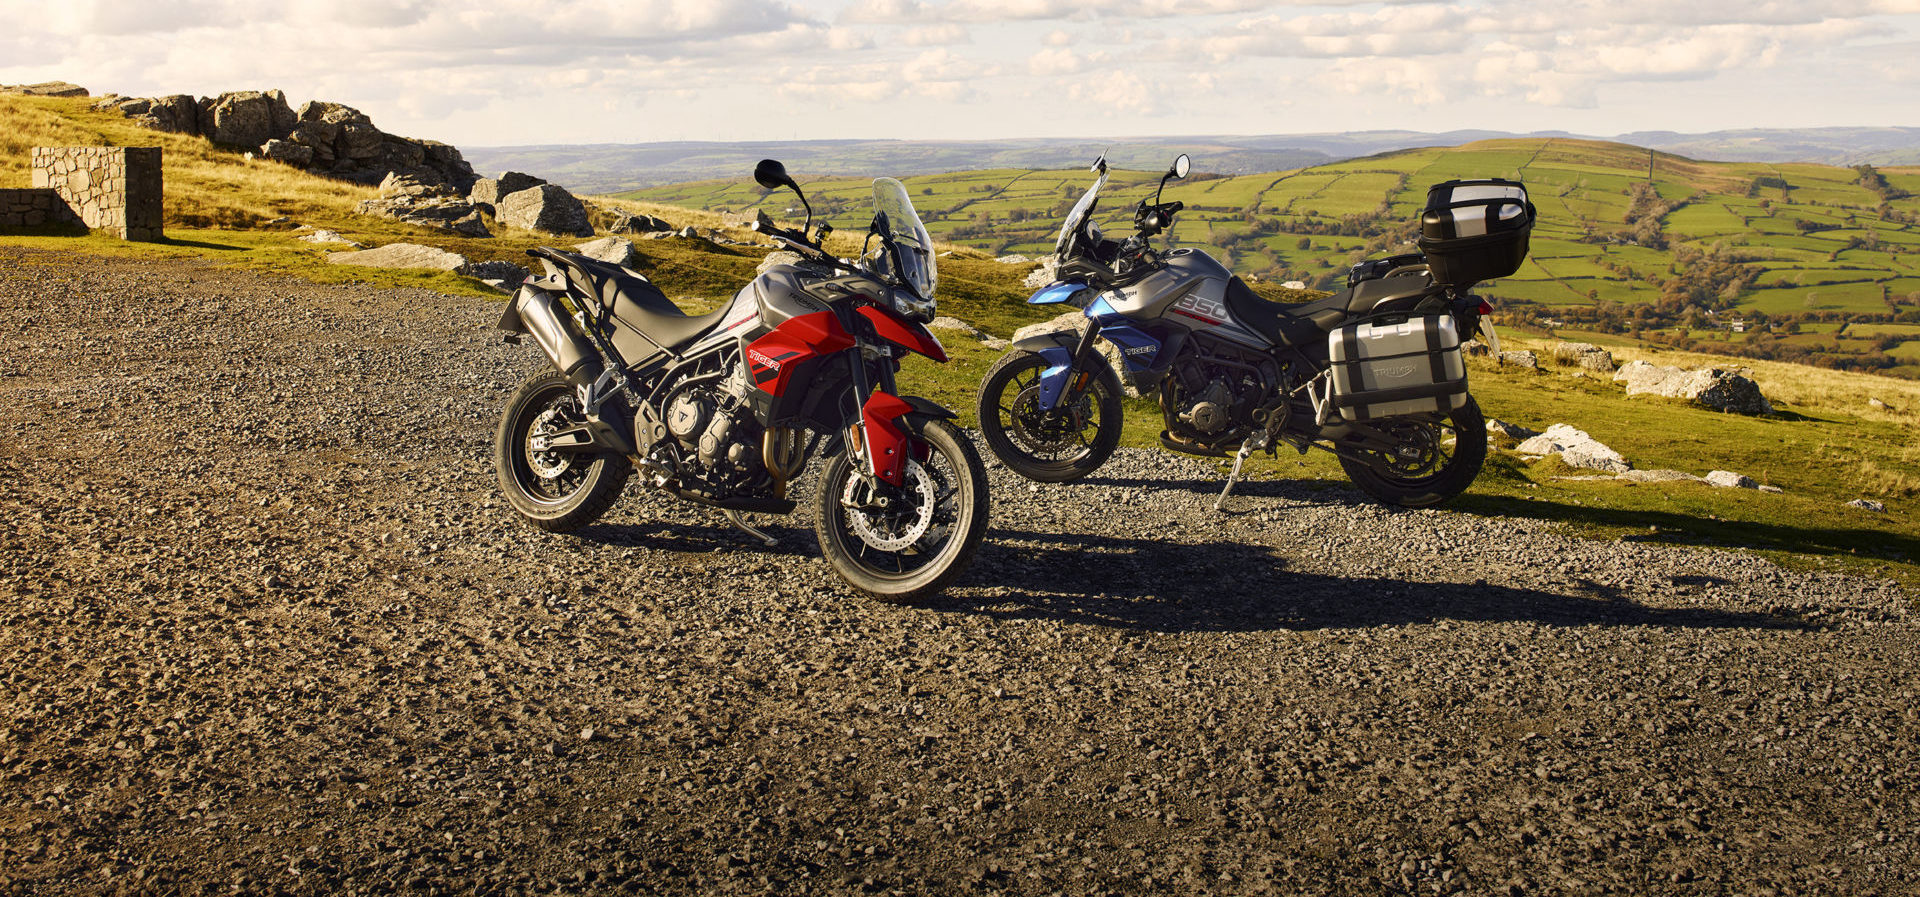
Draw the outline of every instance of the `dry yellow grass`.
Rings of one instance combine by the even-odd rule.
[[[1798,413],[1839,414],[1869,420],[1898,424],[1920,432],[1920,383],[1876,375],[1818,368],[1797,364],[1643,347],[1608,346],[1617,364],[1641,359],[1652,364],[1685,368],[1719,367],[1725,369],[1745,368],[1773,404]],[[1503,348],[1535,350],[1544,360],[1562,363],[1559,355],[1567,354],[1562,341],[1531,338],[1502,329]],[[1872,406],[1873,398],[1888,406],[1883,409]]]
[[[157,146],[163,149],[165,223],[171,227],[253,228],[280,217],[338,221],[351,215],[355,202],[376,196],[374,189],[311,175],[283,164],[246,158],[216,149],[199,137],[157,132],[138,127],[117,114],[89,109],[90,100],[0,96],[0,187],[31,186],[30,153],[35,146]]]

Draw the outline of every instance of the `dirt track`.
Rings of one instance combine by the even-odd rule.
[[[631,490],[603,523],[575,536],[545,536],[511,520],[496,497],[487,450],[499,405],[536,359],[486,330],[496,308],[431,293],[304,285],[188,264],[110,260],[0,248],[0,806],[0,889],[10,893],[180,892],[613,891],[684,893],[1920,894],[1920,639],[1906,599],[1885,582],[1788,573],[1740,553],[1569,539],[1548,523],[1374,508],[1351,490],[1254,483],[1220,516],[1207,467],[1157,453],[1124,452],[1093,483],[1039,488],[994,470],[994,529],[962,585],[924,607],[882,607],[850,595],[819,560],[808,520],[774,523],[780,546],[763,550],[716,515]]]

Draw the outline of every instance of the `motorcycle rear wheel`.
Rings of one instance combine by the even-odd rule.
[[[1451,500],[1469,487],[1482,468],[1488,451],[1483,415],[1470,395],[1464,405],[1450,414],[1444,423],[1417,421],[1375,424],[1385,430],[1392,429],[1402,434],[1405,457],[1377,458],[1366,461],[1340,457],[1340,464],[1354,484],[1377,502],[1411,508],[1430,508]]]
[[[891,505],[885,510],[860,507],[867,485],[846,453],[835,455],[826,465],[813,505],[816,532],[823,553],[838,574],[859,591],[892,604],[910,602],[940,591],[968,566],[985,532],[989,513],[985,467],[968,437],[944,420],[912,416],[901,418],[918,456],[921,446],[928,450],[925,460],[909,459],[905,488],[876,484]]]
[[[1100,467],[1111,455],[1120,440],[1122,423],[1121,387],[1111,368],[1102,361],[1093,372],[1094,380],[1071,408],[1065,406],[1049,413],[1038,408],[1038,383],[1048,363],[1036,353],[1010,352],[996,361],[984,379],[977,404],[978,421],[989,450],[1012,471],[1037,482],[1060,483],[1081,479]]]
[[[586,525],[601,517],[620,495],[633,469],[627,458],[613,453],[596,454],[535,451],[530,443],[542,431],[580,420],[573,387],[558,371],[547,371],[527,379],[506,405],[495,437],[495,464],[499,484],[510,507],[531,525],[549,532],[567,532]]]

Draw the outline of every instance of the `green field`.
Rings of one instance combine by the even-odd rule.
[[[1550,306],[1659,303],[1683,246],[1709,253],[1716,248],[1759,271],[1726,307],[1789,316],[1815,312],[1891,314],[1920,290],[1920,201],[1902,199],[1885,209],[1852,169],[1831,166],[1704,163],[1619,144],[1561,139],[1505,139],[1448,148],[1425,148],[1298,170],[1232,177],[1206,177],[1169,185],[1165,196],[1188,204],[1168,242],[1211,250],[1241,273],[1273,279],[1325,280],[1369,252],[1405,251],[1429,184],[1452,178],[1497,176],[1523,179],[1539,211],[1531,251],[1537,262],[1485,291]],[[935,236],[994,253],[1042,254],[1050,250],[1060,217],[1092,176],[1081,170],[1027,171],[1004,169],[906,178],[909,188]],[[745,179],[662,186],[623,197],[734,214],[760,209],[785,217],[791,197],[773,198]],[[864,226],[866,179],[827,178],[805,184],[817,207],[841,228]],[[1115,171],[1098,215],[1110,235],[1129,231],[1131,205],[1151,193],[1160,172]],[[1627,221],[1636,185],[1649,185],[1669,209],[1658,218],[1667,247],[1634,246]],[[1883,172],[1895,186],[1920,182],[1910,168]]]

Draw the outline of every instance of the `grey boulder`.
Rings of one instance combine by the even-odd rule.
[[[1688,371],[1677,367],[1659,366],[1643,361],[1634,361],[1620,368],[1614,375],[1614,381],[1624,383],[1627,396],[1650,395],[1687,400],[1706,407],[1749,415],[1773,413],[1774,409],[1753,380],[1732,370],[1714,367]]]
[[[534,187],[509,194],[501,198],[496,207],[496,216],[501,223],[511,227],[554,234],[591,237],[594,233],[583,204],[566,190],[551,184],[542,184]]]

